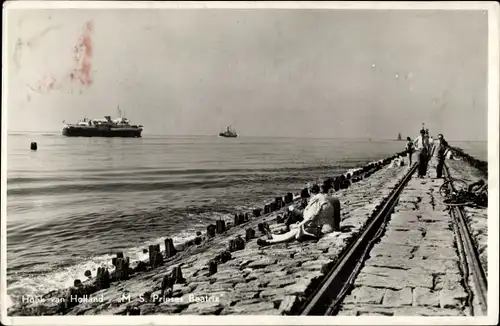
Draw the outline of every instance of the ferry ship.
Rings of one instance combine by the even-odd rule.
[[[64,136],[75,137],[140,137],[143,130],[143,125],[131,125],[128,119],[122,117],[112,120],[110,116],[106,116],[102,119],[84,118],[84,119],[75,124],[65,124],[62,133]]]
[[[220,133],[219,134],[220,137],[234,138],[237,137],[237,134],[235,130],[230,127],[227,127],[226,131],[224,131]]]

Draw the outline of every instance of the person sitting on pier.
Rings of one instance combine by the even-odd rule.
[[[291,210],[296,215],[302,215],[302,221],[290,226],[290,231],[284,234],[272,234],[268,225],[266,228],[268,240],[258,238],[257,245],[262,246],[292,241],[296,239],[300,241],[308,239],[314,239],[319,237],[323,229],[323,233],[328,233],[340,228],[340,202],[336,199],[320,192],[320,187],[314,184],[311,189],[311,198],[306,208],[302,211],[295,209],[291,206]]]

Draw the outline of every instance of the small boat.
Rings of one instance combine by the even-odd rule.
[[[229,126],[225,129],[227,130],[220,133],[219,134],[220,137],[232,138],[236,138],[237,136],[237,135],[236,131]]]

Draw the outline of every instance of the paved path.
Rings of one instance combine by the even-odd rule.
[[[442,202],[442,198],[437,193],[443,181],[438,179],[421,179],[413,177],[402,193],[394,213],[380,242],[374,246],[367,261],[355,281],[354,288],[345,299],[339,315],[392,315],[449,316],[468,315],[468,310],[465,306],[467,294],[461,283],[462,279],[459,267],[459,258],[454,242],[454,234],[451,224],[451,219]]]

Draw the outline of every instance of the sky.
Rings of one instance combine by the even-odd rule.
[[[7,16],[8,68],[7,89],[8,131],[62,131],[63,121],[74,123],[85,117],[118,116],[118,107],[131,122],[143,125],[145,134],[196,135],[215,135],[228,125],[234,126],[240,136],[354,138],[395,138],[400,131],[403,137],[416,136],[424,121],[432,134],[443,133],[448,140],[487,140],[487,82],[488,28],[487,15],[484,11],[422,10],[303,10],[277,9],[96,9],[92,10],[57,9],[53,10],[10,10]]]

